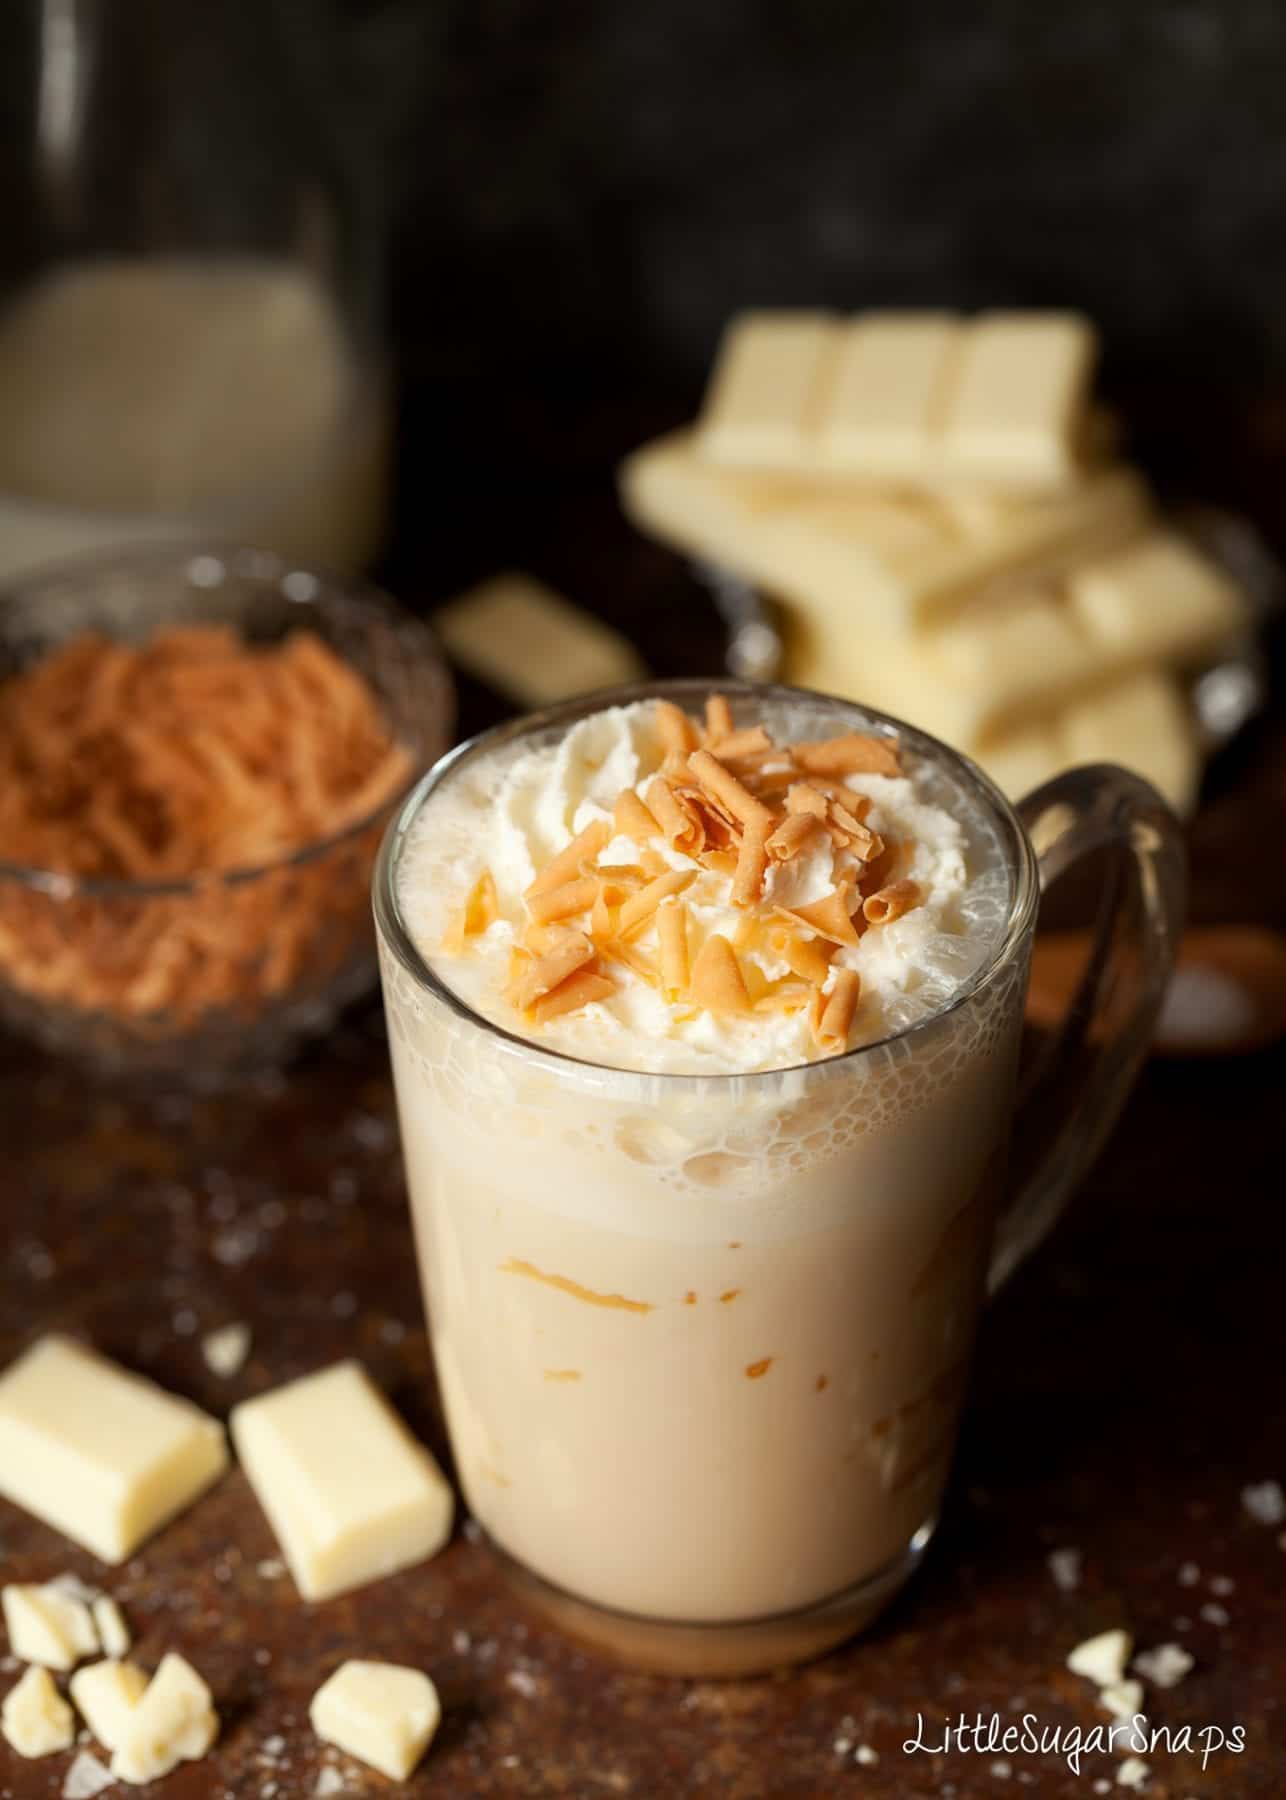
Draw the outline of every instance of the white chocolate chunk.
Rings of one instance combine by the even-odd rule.
[[[1148,515],[1148,493],[1139,479],[1121,468],[1095,474],[1064,493],[1025,502],[963,504],[925,494],[901,495],[858,483],[819,484],[796,477],[730,471],[701,462],[689,434],[677,433],[637,450],[620,468],[622,506],[640,528],[687,552],[704,557],[794,603],[812,619],[840,633],[884,642],[951,614],[982,582],[1100,552],[1137,532]]]
[[[1068,313],[996,313],[981,317],[966,329],[957,367],[957,380],[947,408],[942,438],[943,459],[957,472],[1019,483],[1056,485],[1075,474],[1077,451],[1096,346],[1094,330],[1083,316]]]
[[[127,1717],[113,1755],[111,1769],[116,1778],[136,1785],[161,1778],[184,1760],[197,1760],[206,1754],[217,1734],[219,1722],[208,1686],[185,1659],[173,1652],[166,1654],[148,1686]]]
[[[883,478],[923,478],[936,456],[935,438],[950,389],[961,332],[958,321],[950,314],[923,312],[902,314],[865,314],[843,331],[835,356],[830,403],[822,408],[817,437],[817,456],[823,465]]]
[[[433,626],[453,659],[472,675],[526,706],[543,706],[593,690],[641,679],[647,672],[641,656],[623,636],[528,575],[514,572],[495,576],[449,602],[433,616]]]
[[[1130,1720],[1142,1710],[1144,1697],[1143,1686],[1138,1680],[1125,1679],[1101,1688],[1098,1697],[1098,1704],[1118,1720]]]
[[[110,1659],[89,1665],[76,1671],[69,1684],[72,1700],[96,1739],[108,1750],[115,1750],[124,1735],[126,1727],[149,1682],[145,1673],[133,1663]]]
[[[1114,1686],[1123,1680],[1133,1645],[1133,1639],[1127,1631],[1118,1628],[1106,1631],[1080,1643],[1067,1656],[1067,1666],[1072,1672],[1092,1681],[1101,1688]]]
[[[343,1663],[315,1694],[310,1707],[310,1720],[318,1736],[396,1780],[406,1780],[422,1757],[439,1725],[441,1710],[438,1695],[430,1678],[417,1669],[379,1662],[352,1660]]]
[[[1114,653],[1117,661],[1150,657],[1168,660],[1194,659],[1218,647],[1246,625],[1246,611],[1238,588],[1217,566],[1174,532],[1156,530],[1106,558],[1090,562],[1070,575],[1068,582],[1070,605],[1087,637]]]
[[[231,1419],[233,1437],[245,1471],[270,1522],[302,1596],[320,1600],[398,1571],[435,1554],[450,1537],[454,1496],[433,1458],[412,1436],[357,1363],[349,1360],[235,1407]]]
[[[41,1339],[0,1376],[0,1493],[111,1563],[123,1561],[148,1536],[206,1489],[227,1466],[227,1448],[223,1428],[199,1409],[59,1336]]]
[[[108,1596],[100,1595],[92,1602],[92,1613],[102,1650],[107,1657],[117,1659],[124,1657],[130,1649],[132,1640],[121,1610],[115,1601]]]
[[[68,1748],[74,1740],[75,1726],[72,1710],[59,1694],[47,1669],[32,1665],[9,1692],[0,1708],[0,1731],[14,1750],[25,1758],[39,1758]]]
[[[816,404],[825,397],[837,338],[837,323],[825,313],[785,312],[749,312],[734,317],[726,327],[710,382],[699,427],[702,454],[714,462],[741,467],[794,466],[806,457]]]
[[[62,1790],[62,1800],[91,1800],[114,1784],[114,1778],[109,1769],[95,1756],[87,1750],[81,1750],[73,1760],[67,1771]]]
[[[70,1670],[81,1658],[98,1653],[99,1640],[89,1608],[84,1603],[51,1585],[42,1586],[10,1584],[0,1594],[11,1652],[21,1660],[60,1670]]]
[[[234,1322],[208,1333],[202,1340],[202,1353],[207,1366],[211,1372],[224,1379],[234,1376],[243,1366],[250,1352],[252,1337],[250,1326],[242,1322]]]

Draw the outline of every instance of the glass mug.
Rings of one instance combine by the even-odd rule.
[[[739,726],[787,709],[798,736],[895,727],[907,759],[954,795],[996,900],[990,954],[928,1015],[880,1041],[801,1068],[739,1075],[646,1074],[596,1066],[511,1035],[458,1000],[416,949],[398,907],[398,867],[409,827],[466,765],[555,740],[603,706],[662,696],[698,711],[710,684],[674,680],[601,694],[505,725],[453,751],[420,783],[388,830],[375,876],[375,907],[406,1172],[439,1382],[459,1477],[469,1505],[518,1588],[569,1631],[638,1666],[703,1675],[743,1674],[813,1657],[869,1622],[915,1570],[932,1536],[949,1474],[980,1305],[1044,1235],[1113,1124],[1145,1055],[1180,931],[1186,873],[1178,823],[1148,783],[1118,768],[1086,767],[1055,778],[1014,809],[972,764],[926,735],[860,707],[795,690],[725,684]],[[1099,849],[1116,853],[1082,989],[1015,1105],[1027,970],[1041,891],[1074,862]]]

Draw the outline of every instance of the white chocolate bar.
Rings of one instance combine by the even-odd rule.
[[[720,467],[900,481],[931,488],[969,484],[1021,493],[1057,490],[1076,482],[1094,445],[1089,393],[1097,336],[1083,315],[1057,312],[994,312],[967,321],[948,313],[865,313],[843,321],[822,313],[781,311],[735,315],[725,331],[697,430],[697,453]]]
[[[865,691],[870,703],[920,724],[952,743],[977,743],[1041,717],[1079,694],[1150,665],[1193,665],[1245,628],[1247,612],[1236,586],[1198,551],[1171,532],[1155,531],[1107,557],[1089,560],[1062,579],[989,594],[985,590],[950,618],[909,638],[881,643],[875,656],[861,636],[836,626],[828,614],[811,616],[805,656],[793,663],[792,676],[807,685]]]
[[[442,1710],[437,1692],[430,1678],[417,1669],[380,1662],[351,1660],[343,1663],[315,1694],[310,1707],[310,1721],[318,1736],[397,1781],[406,1780],[422,1757],[439,1725]]]
[[[222,1425],[193,1406],[60,1336],[41,1339],[0,1376],[0,1493],[110,1563],[124,1561],[143,1540],[192,1501],[222,1473],[229,1459]]]
[[[836,321],[826,314],[782,311],[736,315],[725,329],[710,381],[700,427],[701,451],[713,461],[732,466],[794,466],[808,455],[815,401],[824,395],[838,336]]]
[[[453,1494],[429,1451],[416,1442],[358,1364],[350,1360],[287,1384],[233,1409],[230,1424],[238,1455],[274,1530],[300,1592],[307,1599],[320,1600],[401,1570],[438,1552],[451,1535]]]
[[[936,442],[955,369],[960,338],[958,322],[950,314],[925,312],[905,314],[867,314],[844,331],[836,348],[829,405],[822,411],[816,434],[815,457],[821,465],[839,471],[859,470],[865,475],[888,479],[915,479],[933,464]]]
[[[979,479],[1018,486],[1056,487],[1076,477],[1078,442],[1096,347],[1093,329],[1080,314],[994,313],[980,317],[962,332],[954,390],[946,406],[939,448],[944,466]]]
[[[701,460],[688,433],[676,433],[636,450],[619,471],[622,505],[635,524],[679,549],[709,559],[832,622],[837,630],[884,640],[944,616],[982,581],[1066,562],[1120,543],[1141,528],[1150,510],[1146,487],[1125,469],[1104,470],[1062,494],[1029,501],[947,498],[873,490],[867,484],[819,484],[800,478],[731,471]]]
[[[623,636],[528,575],[512,572],[493,577],[441,607],[431,621],[450,655],[467,671],[524,706],[543,706],[602,688],[642,679],[647,669],[638,652]]]

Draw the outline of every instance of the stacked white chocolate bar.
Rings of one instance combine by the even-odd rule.
[[[675,546],[721,565],[771,593],[786,606],[789,679],[866,702],[924,727],[975,756],[1014,795],[1072,763],[1110,759],[1141,770],[1181,809],[1191,807],[1201,771],[1198,739],[1180,678],[1246,628],[1242,596],[1220,569],[1158,520],[1142,477],[1111,457],[1111,425],[1091,402],[1094,330],[1076,314],[992,313],[968,320],[942,313],[833,315],[785,312],[742,314],[728,326],[698,424],[635,451],[621,469],[622,502],[635,523]]]

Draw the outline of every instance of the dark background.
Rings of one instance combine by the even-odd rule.
[[[1083,306],[1104,329],[1106,390],[1129,410],[1136,449],[1163,483],[1251,506],[1271,529],[1285,427],[1275,393],[1286,366],[1286,14],[1280,0],[873,0],[286,0],[294,37],[386,214],[392,243],[389,306],[403,379],[405,448],[398,538],[425,535],[424,507],[450,517],[483,487],[499,504],[492,550],[523,551],[543,486],[600,470],[639,437],[691,413],[723,319],[739,305],[1006,304]],[[470,574],[446,543],[451,578]]]

